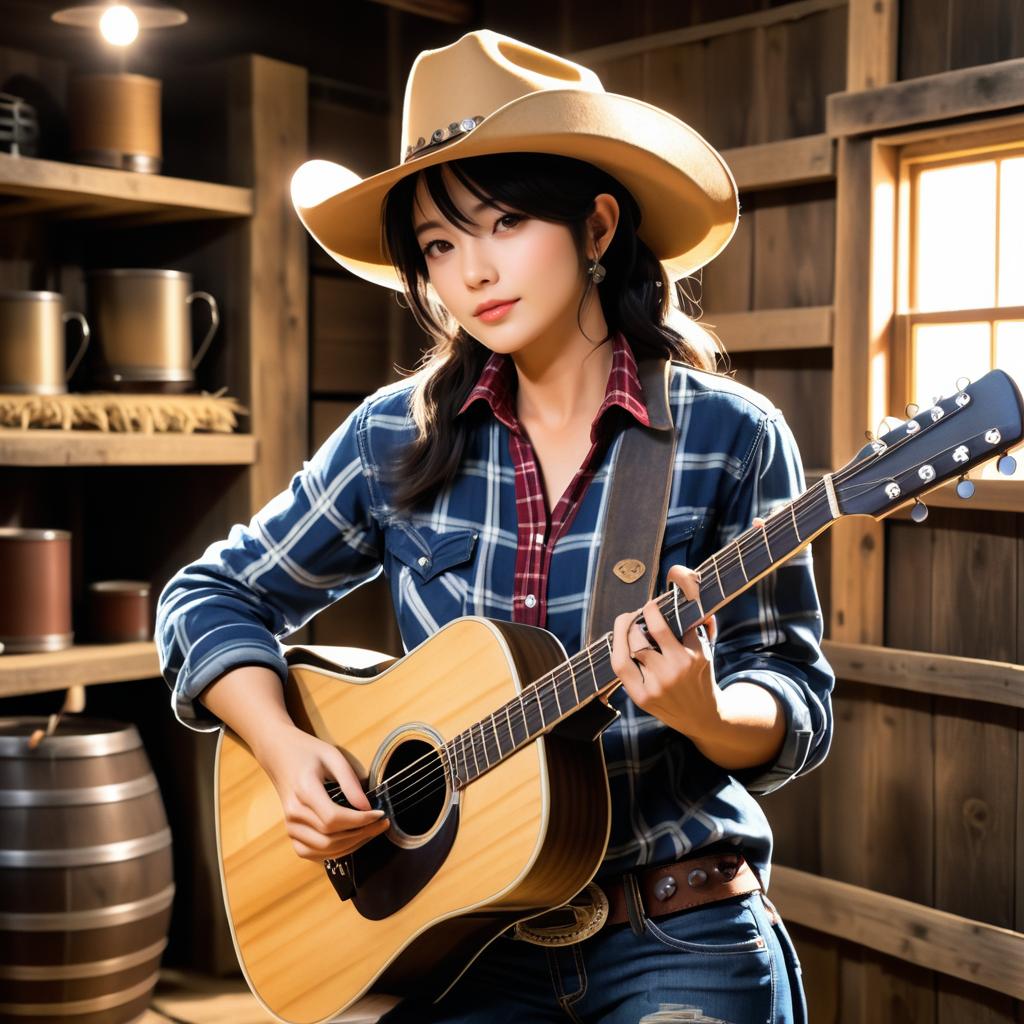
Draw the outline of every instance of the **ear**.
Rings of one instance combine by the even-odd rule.
[[[610,245],[618,223],[620,208],[616,198],[607,192],[595,196],[595,209],[587,219],[590,241],[589,245],[591,258],[600,258]]]

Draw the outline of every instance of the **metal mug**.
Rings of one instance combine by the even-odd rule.
[[[55,395],[66,393],[66,386],[85,353],[90,341],[90,329],[86,318],[79,312],[63,312],[63,296],[56,292],[4,290],[0,292],[0,393]],[[80,323],[81,341],[71,364],[66,367],[65,324],[73,319]]]
[[[219,311],[215,298],[205,291],[192,291],[192,275],[183,271],[156,269],[112,269],[95,271],[88,275],[90,314],[95,327],[103,366],[99,374],[102,385],[123,390],[156,390],[172,392],[188,390],[194,383],[194,372],[206,354],[219,326]],[[190,306],[198,298],[209,305],[210,327],[194,354],[192,350]]]

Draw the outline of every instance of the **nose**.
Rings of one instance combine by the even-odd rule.
[[[470,237],[462,246],[462,273],[465,284],[470,288],[477,288],[487,285],[492,285],[498,281],[498,273],[487,247],[478,239]]]

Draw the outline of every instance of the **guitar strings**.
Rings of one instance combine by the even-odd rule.
[[[484,753],[485,768],[489,768],[483,731],[489,719],[493,730],[497,715],[509,713],[506,709],[518,704],[525,709],[525,700],[533,694],[540,694],[537,703],[543,720],[552,708],[561,709],[555,688],[573,678],[571,663],[588,653],[586,647],[566,663],[568,669],[555,669],[526,686],[520,695],[449,741],[456,756],[462,755],[463,763],[468,766],[470,753],[479,773],[479,759],[476,755],[477,744],[472,735],[474,727],[480,731],[479,749]],[[727,573],[742,563],[740,559],[745,546],[748,556],[752,554],[755,545],[760,546],[760,533],[767,532],[777,538],[790,524],[789,518],[780,512],[773,523],[766,521],[765,526],[747,530],[733,541],[726,550],[737,547],[741,555],[725,558],[718,566],[718,571]],[[433,752],[422,756],[393,775],[385,778],[375,787],[367,792],[367,796],[383,796],[385,788],[391,789],[401,781],[411,783],[424,771],[438,770],[434,763],[420,764],[434,757]],[[818,481],[791,502],[795,509],[802,504],[805,512],[828,501],[822,481]],[[599,647],[598,658],[611,658],[603,653],[611,635],[607,633],[587,647]],[[657,601],[660,610],[676,605],[677,599],[674,590]],[[678,602],[679,610],[693,606],[694,602],[684,599]],[[710,564],[709,560],[697,567],[699,572]],[[500,743],[495,740],[495,746],[501,754]],[[588,655],[588,661],[593,661],[594,655]]]
[[[525,711],[527,697],[534,694],[544,728],[546,728],[545,710],[550,711],[552,702],[562,718],[561,703],[558,699],[558,688],[568,680],[575,682],[571,663],[586,652],[589,665],[594,667],[594,655],[589,653],[590,648],[598,647],[597,662],[610,661],[610,652],[606,654],[603,649],[609,642],[609,633],[567,661],[568,675],[564,669],[553,670],[532,683],[515,699],[453,738],[439,750],[422,756],[393,775],[384,779],[366,795],[381,796],[387,791],[397,790],[400,782],[403,786],[396,794],[398,799],[387,797],[395,810],[406,809],[419,801],[408,802],[410,798],[432,784],[432,779],[439,772],[444,776],[444,764],[430,761],[437,753],[438,762],[448,761],[450,766],[453,754],[456,760],[460,754],[468,769],[468,752],[472,753],[477,771],[480,775],[476,741],[472,730],[477,727],[480,732],[480,751],[484,754],[485,771],[491,767],[487,755],[487,747],[483,731],[489,719],[495,734],[495,746],[501,760],[520,748],[521,744],[508,753],[503,752],[496,731],[497,716],[504,713],[509,716],[511,706],[518,703],[520,712]],[[791,505],[794,512],[802,505],[801,511],[809,511],[828,499],[823,479],[808,488],[788,505],[776,511],[775,522],[766,520],[764,526],[748,529],[725,548],[726,557],[720,561],[714,555],[697,567],[702,577],[704,568],[717,569],[718,574],[731,572],[738,565],[743,569],[742,555],[746,552],[749,556],[756,545],[773,535],[777,538],[790,522],[783,513]],[[883,458],[886,453],[893,451],[929,430],[938,421],[934,421],[922,431],[907,435],[885,449],[876,452],[874,458],[867,462],[857,463],[833,475],[833,481],[840,484]],[[681,611],[676,593],[656,599],[656,605],[662,612],[670,605]],[[873,481],[865,484],[857,494],[877,485],[882,481]],[[416,781],[425,782],[410,793],[407,788]],[[682,607],[691,607],[695,602],[684,599]],[[943,455],[955,449],[955,445],[938,454]],[[528,743],[536,738],[528,734]],[[458,778],[458,771],[453,771],[453,778]],[[404,797],[401,807],[398,801]],[[766,545],[770,556],[770,545]],[[428,775],[424,781],[424,771]]]

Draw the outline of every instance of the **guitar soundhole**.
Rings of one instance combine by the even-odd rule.
[[[420,739],[409,739],[397,745],[386,762],[382,774],[382,783],[387,787],[384,805],[392,824],[392,830],[412,839],[424,836],[432,831],[448,808],[449,784],[443,761],[437,748]]]

